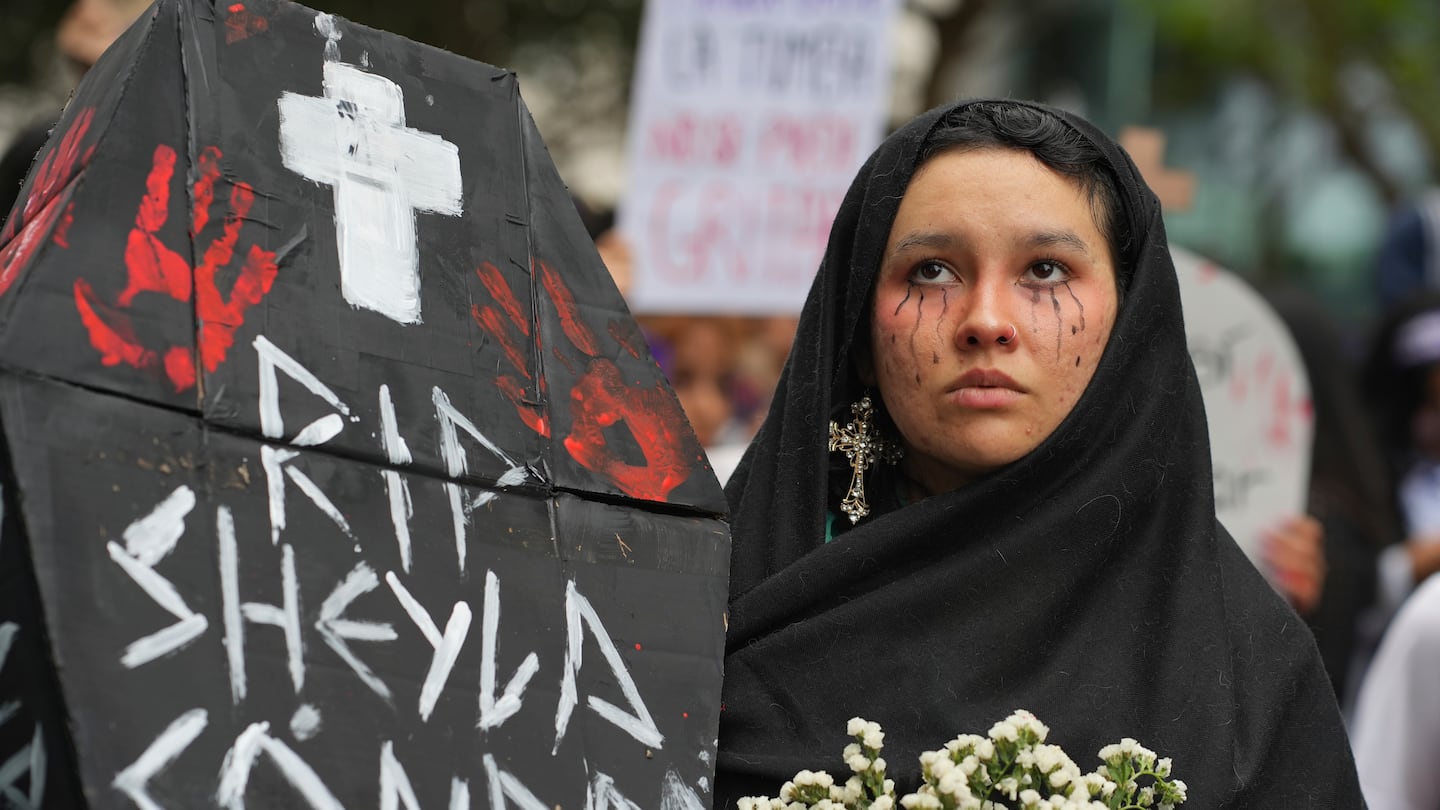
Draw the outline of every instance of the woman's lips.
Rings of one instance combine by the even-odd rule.
[[[955,402],[963,407],[978,409],[990,409],[1001,408],[1013,403],[1023,395],[1024,389],[1009,376],[995,369],[974,369],[961,376],[950,388],[949,395]]]

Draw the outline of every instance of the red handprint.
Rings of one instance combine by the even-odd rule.
[[[558,273],[542,262],[538,267],[543,288],[554,304],[564,333],[587,367],[570,393],[570,427],[561,444],[579,465],[612,481],[623,492],[635,498],[664,501],[672,491],[689,477],[690,466],[699,453],[686,455],[687,446],[694,444],[684,432],[684,414],[660,381],[650,387],[627,384],[615,362],[601,355],[601,348],[593,332],[581,321],[573,295]],[[477,272],[499,309],[490,305],[472,307],[472,317],[497,342],[515,369],[526,379],[533,379],[521,341],[511,332],[511,328],[528,338],[532,332],[508,284],[493,265],[485,264]],[[503,375],[496,382],[515,406],[523,422],[539,435],[550,437],[550,429],[535,403],[524,401],[524,388],[515,376]],[[623,421],[627,425],[646,463],[642,465],[629,464],[605,441],[604,430]]]
[[[0,293],[4,293],[14,282],[42,243],[44,235],[60,216],[66,191],[75,181],[94,152],[93,145],[81,153],[81,145],[92,123],[94,112],[93,107],[80,111],[57,145],[44,159],[37,170],[27,199],[13,210],[0,237]]]
[[[75,280],[75,303],[94,347],[101,353],[103,365],[111,366],[123,363],[142,370],[161,366],[178,393],[196,385],[196,357],[189,346],[175,345],[156,350],[143,344],[136,335],[130,317],[124,312],[142,292],[163,293],[180,302],[189,302],[193,285],[199,329],[196,339],[200,362],[212,373],[223,363],[234,340],[234,333],[244,322],[244,312],[268,294],[277,272],[274,253],[252,244],[227,300],[219,291],[215,277],[218,270],[231,262],[244,220],[253,204],[255,194],[249,185],[238,181],[231,187],[230,208],[220,237],[211,242],[193,271],[185,257],[163,244],[156,234],[168,220],[171,182],[176,164],[176,151],[163,144],[156,148],[146,186],[126,248],[127,285],[111,307],[102,303],[85,278]],[[208,146],[197,158],[198,177],[193,190],[195,202],[190,231],[192,236],[201,233],[209,220],[215,184],[220,175],[220,150]]]

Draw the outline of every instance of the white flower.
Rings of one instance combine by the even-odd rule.
[[[850,767],[852,771],[858,774],[867,771],[871,766],[871,760],[866,757],[862,754],[856,754],[846,759],[846,764]]]
[[[852,717],[847,724],[847,735],[853,737],[858,737],[863,734],[866,728],[867,722],[863,719],[859,717]]]
[[[1039,740],[1043,741],[1048,734],[1048,727],[1040,721],[1029,711],[1022,709],[1016,709],[1006,721],[1018,728],[1031,732]]]
[[[760,797],[747,797],[738,798],[737,805],[738,810],[759,810],[756,805],[762,801],[767,808],[769,804],[768,798]]]
[[[1007,721],[1001,721],[992,726],[987,735],[995,741],[1014,741],[1018,739],[1018,730],[1015,725]]]
[[[956,796],[962,792],[969,794],[969,788],[965,776],[959,771],[953,770],[939,779],[935,789],[942,794]]]
[[[1079,782],[1080,776],[1078,768],[1070,769],[1072,768],[1059,767],[1049,773],[1047,779],[1051,788],[1058,790],[1064,790],[1066,786],[1074,783],[1083,788],[1083,784]]]
[[[788,781],[782,784],[779,793],[779,798],[787,802],[793,801],[795,798],[796,785],[794,781]]]
[[[1168,778],[1170,774],[1172,766],[1172,761],[1170,757],[1165,757],[1158,760],[1155,770],[1158,776],[1162,778]]]
[[[883,746],[884,734],[877,722],[868,722],[863,731],[862,740],[863,744],[868,748],[879,751]]]
[[[905,810],[943,810],[943,805],[940,799],[932,794],[924,793],[913,793],[900,798],[900,803]]]
[[[974,746],[974,754],[982,761],[986,761],[990,760],[994,757],[995,751],[994,743],[990,739],[978,738]]]
[[[885,773],[887,766],[886,761],[881,757],[876,757],[872,762],[872,771],[877,774],[881,774]]]
[[[938,780],[956,769],[956,763],[947,757],[943,756],[938,756],[928,765],[928,769],[933,778]]]
[[[1025,808],[1032,808],[1038,806],[1042,800],[1040,794],[1036,791],[1032,789],[1028,789],[1020,792],[1018,799]]]
[[[894,799],[890,796],[884,795],[877,798],[870,806],[871,810],[893,810],[894,806]]]
[[[961,751],[968,750],[974,750],[976,746],[983,741],[987,742],[984,738],[977,735],[969,734],[959,736],[947,743],[945,747],[952,755]]]

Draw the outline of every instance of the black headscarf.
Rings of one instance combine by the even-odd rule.
[[[858,715],[886,727],[886,760],[903,793],[918,786],[917,755],[963,733],[982,733],[1017,707],[1034,711],[1086,771],[1100,746],[1129,736],[1174,759],[1176,775],[1190,785],[1190,807],[1363,807],[1348,743],[1311,635],[1216,522],[1203,400],[1186,347],[1179,293],[1157,201],[1124,151],[1088,123],[1047,107],[1100,149],[1115,178],[1122,206],[1116,266],[1126,291],[1107,347],[1087,390],[1055,432],[1027,456],[963,488],[868,518],[830,543],[824,542],[827,511],[839,511],[827,474],[827,422],[861,395],[851,354],[868,343],[866,307],[893,221],[928,137],[953,107],[924,114],[889,137],[863,167],[842,203],[767,420],[726,489],[732,508],[732,581],[715,807],[745,795],[770,794],[801,768],[841,771],[847,718]]]

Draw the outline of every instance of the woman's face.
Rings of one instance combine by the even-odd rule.
[[[912,179],[893,224],[875,287],[870,356],[861,361],[861,381],[877,388],[907,450],[902,465],[909,477],[932,494],[952,490],[1033,450],[1056,429],[1088,385],[1110,334],[1117,311],[1116,272],[1108,241],[1097,226],[1090,202],[1079,186],[1022,150],[989,149],[943,152],[927,161]]]

